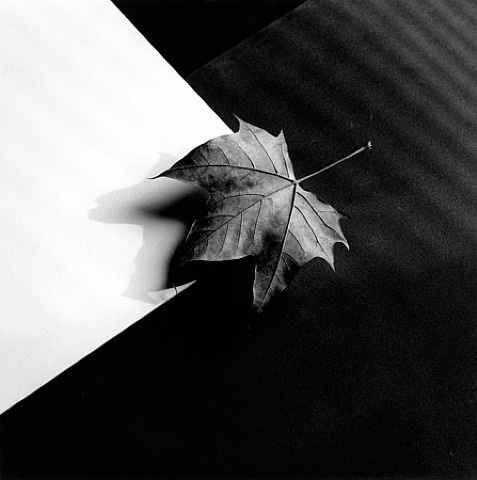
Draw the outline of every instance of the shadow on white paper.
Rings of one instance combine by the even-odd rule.
[[[186,288],[189,284],[171,288],[173,284],[171,268],[174,256],[189,228],[195,212],[204,203],[206,196],[199,188],[165,178],[156,179],[146,178],[141,181],[126,188],[115,190],[105,194],[96,199],[97,206],[89,211],[89,218],[100,223],[138,225],[142,227],[143,242],[134,260],[134,271],[122,295],[132,299],[155,304],[163,303],[177,292]],[[164,152],[151,171],[151,176],[157,175],[165,164],[173,165],[178,159]]]

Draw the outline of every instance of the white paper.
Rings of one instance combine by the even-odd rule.
[[[183,192],[172,179],[148,180],[147,176],[165,169],[197,145],[229,131],[221,121],[147,42],[109,0],[2,0],[0,4],[0,304],[0,413],[17,402],[155,308],[159,303],[174,295],[174,290],[153,293],[166,287],[166,275],[171,256],[185,233],[185,225],[174,219],[164,219],[144,211],[144,205],[160,205]]]

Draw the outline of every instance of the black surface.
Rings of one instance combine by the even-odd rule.
[[[143,35],[182,76],[186,76],[224,52],[302,3],[305,0],[113,0],[113,2]]]
[[[325,448],[336,462],[331,473],[432,475],[436,477],[477,475],[477,391],[476,387],[477,227],[477,93],[473,80],[476,70],[476,5],[470,2],[376,2],[319,1],[309,2],[296,10],[278,28],[267,29],[188,78],[192,86],[230,126],[235,123],[231,113],[275,133],[283,128],[298,178],[314,171],[371,140],[374,146],[371,153],[327,172],[306,185],[352,218],[343,226],[351,247],[349,254],[338,248],[335,275],[316,263],[304,268],[290,289],[276,301],[275,320],[279,326],[289,322],[295,326],[294,335],[284,332],[282,350],[292,349],[293,355],[282,365],[288,389],[294,384],[293,395],[287,398],[289,420],[274,430],[289,446],[276,452],[291,472],[297,471],[293,462],[301,456],[303,469],[315,477],[327,472]]]
[[[232,113],[275,134],[283,127],[298,177],[310,173],[371,140],[374,150],[304,184],[351,217],[343,226],[352,249],[336,248],[336,274],[321,261],[311,261],[260,318],[250,314],[250,263],[246,261],[220,266],[219,271],[204,271],[197,285],[159,309],[2,416],[2,478],[304,478],[474,478],[477,473],[477,366],[476,359],[477,255],[477,151],[475,65],[477,9],[469,2],[380,2],[322,1],[310,2],[189,77],[189,82],[232,127],[235,123]]]

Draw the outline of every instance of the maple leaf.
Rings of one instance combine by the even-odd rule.
[[[321,257],[333,267],[333,247],[338,241],[348,247],[348,243],[343,234],[339,222],[342,215],[315,195],[302,189],[299,183],[329,168],[329,167],[299,180],[295,178],[283,131],[276,137],[263,130],[239,120],[240,129],[237,133],[217,137],[196,148],[158,177],[167,177],[196,184],[210,192],[205,213],[195,220],[186,239],[186,252],[181,265],[197,260],[216,261],[233,260],[252,255],[255,259],[254,307],[259,313],[267,305],[274,294],[284,290],[300,267],[315,257]],[[342,162],[368,147],[364,147],[336,163]]]

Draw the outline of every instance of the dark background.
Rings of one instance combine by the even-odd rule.
[[[164,2],[116,0],[116,4],[226,122],[236,129],[234,114],[275,134],[283,128],[298,178],[304,176],[372,140],[374,149],[304,184],[351,218],[342,224],[352,249],[335,248],[336,274],[322,260],[311,261],[260,317],[251,312],[252,261],[248,260],[199,267],[197,284],[124,332],[1,417],[1,478],[475,478],[477,471],[477,364],[476,359],[477,255],[477,164],[476,96],[477,8],[469,1],[379,2],[309,1],[283,17],[286,2]],[[234,45],[280,15],[279,20],[231,50]]]
[[[216,57],[302,3],[305,0],[113,0],[113,2],[130,21],[177,71],[180,75],[184,77],[211,61]]]

